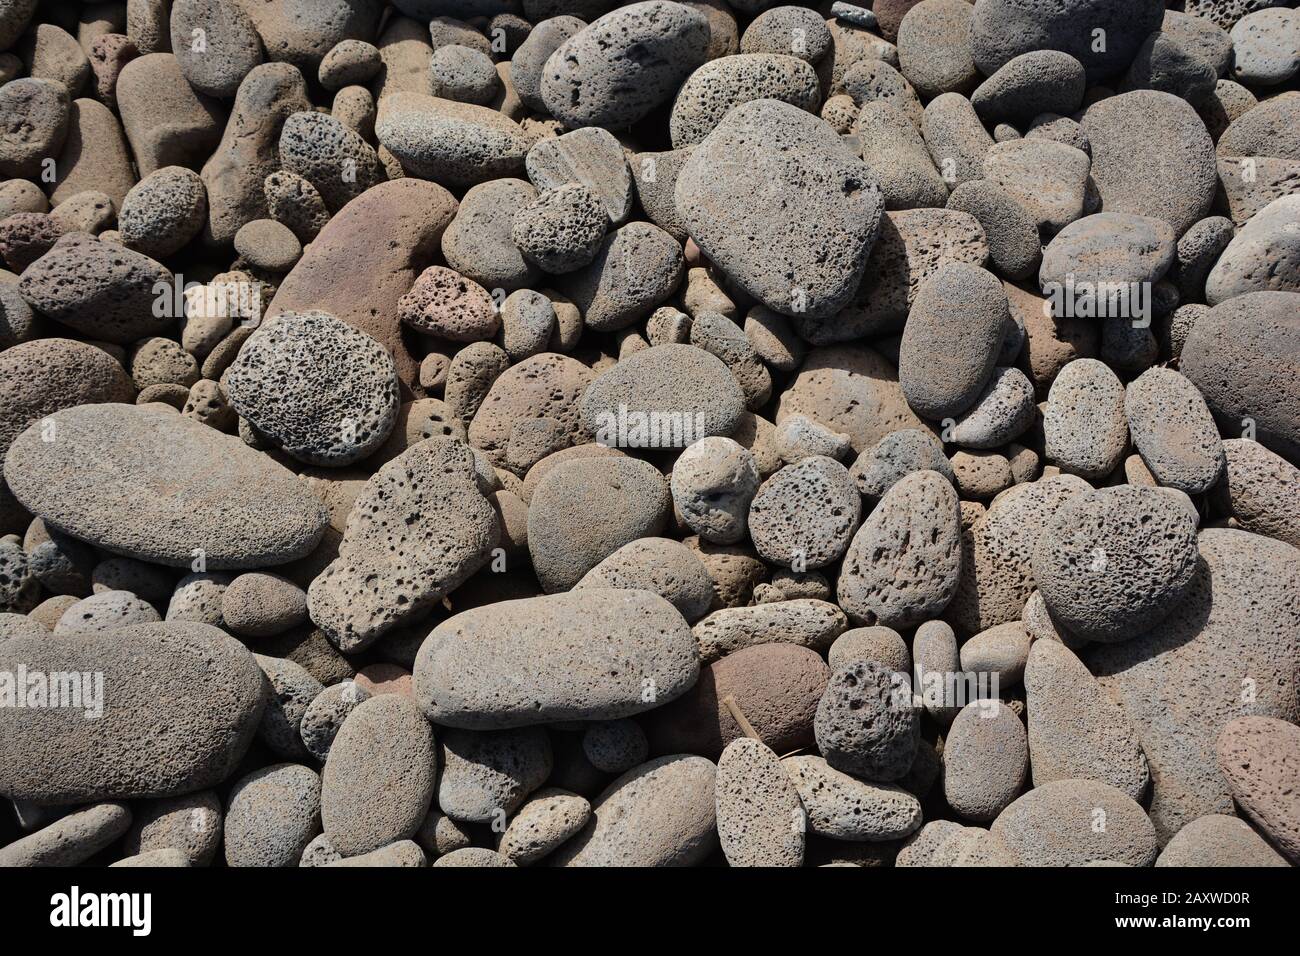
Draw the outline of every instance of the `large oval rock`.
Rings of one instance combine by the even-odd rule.
[[[544,353],[529,358],[504,370],[492,382],[469,425],[468,436],[472,446],[483,451],[495,464],[503,464],[510,437],[518,422],[548,417],[559,423],[570,444],[578,445],[586,441],[587,433],[580,416],[579,402],[592,380],[592,370],[576,360],[556,353]]]
[[[961,709],[945,737],[943,755],[943,788],[948,804],[964,818],[980,822],[990,822],[1017,797],[1025,783],[1029,761],[1029,753],[1025,729],[1021,719],[1001,701],[974,701]]]
[[[848,303],[858,289],[879,225],[884,202],[872,171],[845,146],[829,125],[794,105],[773,100],[758,100],[734,108],[693,151],[677,178],[676,206],[689,234],[707,256],[749,293],[776,312],[817,318],[831,316]]]
[[[230,867],[297,867],[307,845],[320,831],[320,778],[314,770],[299,764],[281,763],[259,769],[239,780],[231,790],[222,827],[225,863]]]
[[[684,79],[706,59],[710,33],[708,19],[695,8],[663,0],[647,0],[607,13],[563,42],[548,58],[541,74],[540,93],[548,111],[570,129],[595,125],[617,130],[638,121],[676,92]]]
[[[433,731],[416,706],[405,695],[381,694],[359,704],[345,719],[334,740],[322,774],[321,813],[325,834],[338,853],[350,856],[370,852],[395,841],[413,837],[426,817],[433,794],[436,776],[436,757]]]
[[[584,829],[551,855],[556,866],[632,866],[643,867],[690,866],[700,863],[717,846],[715,801],[716,765],[699,756],[674,755],[654,759],[630,770],[610,784],[592,804],[593,817]]]
[[[727,745],[745,735],[731,708],[723,702],[730,697],[764,744],[780,755],[814,745],[814,716],[831,671],[816,651],[783,642],[775,642],[740,649],[701,668],[698,681],[682,696],[642,718],[653,754],[691,752],[716,760]]]
[[[1294,463],[1300,462],[1300,376],[1294,375],[1294,356],[1300,353],[1300,292],[1259,292],[1239,296],[1217,306],[1195,323],[1185,343],[1180,362],[1181,372],[1199,389],[1224,432],[1252,437]]]
[[[1024,866],[1074,866],[1104,859],[1134,866],[1148,866],[1154,861],[1158,848],[1155,829],[1142,808],[1128,796],[1105,784],[1090,780],[1073,779],[1055,781],[1031,790],[1006,808],[990,826]]]
[[[778,100],[812,113],[820,103],[820,89],[817,76],[811,65],[797,57],[773,53],[745,53],[711,60],[692,73],[677,93],[669,120],[669,131],[675,149],[701,142],[719,123],[730,110],[743,103],[761,99]]]
[[[120,555],[182,568],[201,556],[209,569],[244,569],[285,563],[308,553],[318,544],[328,520],[324,507],[290,471],[239,441],[186,417],[137,406],[104,403],[59,411],[32,426],[15,440],[5,459],[5,478],[19,502],[54,528]]]
[[[723,852],[730,866],[803,866],[805,831],[802,806],[798,792],[773,751],[757,740],[744,738],[730,743],[719,760],[716,781],[716,806],[717,826]]]
[[[437,184],[409,178],[380,183],[341,209],[309,245],[298,263],[282,282],[266,314],[269,319],[282,312],[324,311],[379,341],[392,356],[402,385],[419,395],[418,363],[402,340],[398,302],[437,255],[441,236],[458,209],[454,197]],[[377,234],[386,237],[384,242],[372,241]]]
[[[697,680],[699,665],[694,638],[680,613],[663,598],[645,591],[592,588],[570,593],[496,603],[462,612],[437,626],[421,646],[414,669],[416,699],[433,722],[468,729],[498,729],[564,720],[607,720],[630,716],[657,707],[681,695]]]
[[[856,534],[845,557],[837,587],[838,601],[856,622],[906,629],[941,615],[955,594],[962,575],[961,523],[957,495],[951,483],[937,472],[927,470],[909,473],[890,488]]]
[[[399,92],[380,98],[375,128],[377,138],[412,175],[462,188],[493,179],[515,176],[522,173],[529,142],[521,127],[503,114],[487,107],[417,93]]]
[[[310,464],[342,467],[367,457],[383,443],[394,427],[398,410],[398,382],[393,360],[378,341],[322,311],[301,313],[281,312],[274,321],[251,335],[222,379],[232,407],[244,418],[293,457]]]
[[[1045,456],[1064,472],[1092,480],[1104,478],[1118,467],[1128,446],[1128,423],[1125,410],[1125,390],[1117,375],[1104,363],[1094,358],[1081,358],[1065,364],[1052,383],[1043,417]]]
[[[1300,196],[1288,195],[1275,200],[1251,218],[1233,238],[1208,275],[1205,288],[1206,303],[1213,306],[1239,295],[1255,292],[1300,292]]]
[[[1295,635],[1300,632],[1300,610],[1294,598],[1300,585],[1300,552],[1282,542],[1237,530],[1206,529],[1197,540],[1203,561],[1185,598],[1158,626],[1131,641],[1092,648],[1083,657],[1109,696],[1118,701],[1135,728],[1151,769],[1153,788],[1150,815],[1164,841],[1193,819],[1208,813],[1231,813],[1233,804],[1228,786],[1215,763],[1215,738],[1231,719],[1249,714],[1296,722],[1300,712],[1294,692]]]
[[[1150,779],[1146,760],[1134,729],[1118,704],[1108,697],[1080,659],[1061,643],[1048,639],[1033,642],[1024,676],[1030,760],[1034,787],[1058,780],[1080,778],[1103,782],[1138,801],[1143,797]]]
[[[1294,723],[1260,716],[1247,716],[1232,720],[1217,738],[1216,751],[1218,763],[1235,801],[1293,863],[1300,861],[1300,812],[1295,799],[1297,784],[1300,780],[1300,730]]]
[[[5,731],[0,737],[0,791],[14,799],[53,804],[172,796],[212,786],[229,777],[251,744],[265,704],[265,681],[251,653],[232,637],[209,625],[186,623],[136,625],[107,632],[39,638],[0,622],[0,671],[13,675],[22,667],[29,676],[26,707],[6,708]],[[80,706],[31,706],[30,677],[69,673],[76,678],[67,702]],[[67,685],[46,687],[47,694],[69,692]]]
[[[1127,386],[1125,397],[1125,409],[1134,445],[1142,460],[1160,485],[1178,489],[1190,495],[1199,495],[1218,483],[1225,467],[1223,444],[1205,400],[1195,386],[1184,376],[1168,368],[1150,368]]]
[[[341,651],[352,652],[364,649],[381,636],[424,613],[487,562],[500,537],[498,514],[477,483],[473,451],[461,441],[435,437],[418,443],[374,474],[354,503],[337,556],[312,582],[307,592],[310,617]]]
[[[1078,636],[1101,642],[1125,641],[1155,626],[1178,605],[1195,577],[1198,557],[1195,525],[1184,507],[1160,489],[1135,486],[1104,488],[1078,496],[1061,508],[1039,537],[1032,556],[1034,579],[1054,620]]]

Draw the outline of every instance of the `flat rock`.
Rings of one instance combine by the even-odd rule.
[[[903,839],[921,826],[921,805],[913,795],[896,785],[863,781],[830,767],[820,756],[802,755],[785,757],[780,763],[795,784],[806,813],[808,832],[833,839],[857,842],[880,842]]]
[[[211,569],[248,568],[284,563],[309,553],[319,540],[328,519],[319,501],[286,469],[246,445],[188,418],[132,405],[84,405],[50,415],[57,441],[44,441],[39,423],[17,438],[5,459],[5,478],[20,503],[58,529],[120,555],[171,566],[189,566],[198,551]]]
[[[699,671],[697,651],[688,626],[674,606],[651,592],[594,588],[574,592],[498,603],[461,612],[436,627],[419,651],[414,670],[416,697],[429,719],[437,723],[468,729],[509,728],[562,720],[607,720],[630,716],[661,705],[681,695],[695,682]],[[653,681],[654,697],[645,699],[646,681]]]

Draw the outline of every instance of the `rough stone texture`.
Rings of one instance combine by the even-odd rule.
[[[47,826],[0,849],[0,867],[74,867],[83,865],[98,853],[113,844],[129,828],[132,817],[130,809],[123,803],[105,802],[77,809]]]
[[[819,568],[836,561],[846,550],[859,521],[861,499],[848,471],[834,459],[823,456],[812,456],[782,469],[761,485],[750,503],[748,528],[756,550],[767,561],[801,570]]]
[[[1158,849],[1157,836],[1151,821],[1136,802],[1113,787],[1091,780],[1072,779],[1055,781],[1033,789],[1006,808],[994,821],[991,828],[1024,866],[1068,866],[1108,860],[1134,866],[1147,866],[1154,862]],[[1104,827],[1095,825],[1099,813],[1104,815]]]
[[[227,805],[223,829],[225,863],[231,867],[288,867],[297,866],[308,844],[320,831],[320,777],[316,772],[302,765],[288,763],[270,765],[246,776],[233,786]]]
[[[999,815],[1019,794],[1026,780],[1030,757],[1025,729],[1020,717],[1000,701],[975,701],[962,708],[945,736],[943,756],[943,776],[944,794],[950,806],[962,817],[979,822],[990,822]]]
[[[659,595],[674,605],[688,622],[695,622],[708,611],[713,596],[711,579],[703,565],[688,547],[672,539],[655,537],[647,537],[630,542],[617,550],[590,570],[573,586],[574,590],[591,587],[645,590]]]
[[[1188,823],[1165,845],[1155,863],[1155,867],[1281,867],[1290,865],[1241,818],[1224,814],[1209,814]]]
[[[681,613],[661,597],[643,591],[591,588],[572,593],[502,602],[462,612],[436,627],[419,651],[414,670],[416,698],[431,721],[450,726],[479,730],[518,727],[560,720],[606,720],[630,716],[661,705],[683,694],[695,681],[699,671],[696,647]],[[644,681],[654,681],[654,698],[645,700]]]
[[[1261,716],[1248,716],[1235,719],[1224,727],[1216,743],[1217,762],[1235,802],[1293,864],[1300,860],[1300,818],[1294,798],[1300,775],[1300,730],[1292,722]]]
[[[804,598],[746,607],[723,608],[715,612],[695,626],[695,633],[701,657],[707,663],[743,648],[775,641],[786,642],[821,651],[829,647],[835,638],[847,628],[847,618],[834,604],[824,601]]]
[[[1125,408],[1125,390],[1115,373],[1101,361],[1091,358],[1081,358],[1065,365],[1053,381],[1043,416],[1043,428],[1046,458],[1068,473],[1078,475],[1088,480],[1097,480],[1110,474],[1120,464],[1128,444],[1128,424]]]
[[[798,791],[773,751],[757,740],[743,738],[729,744],[719,759],[716,780],[716,812],[718,832],[723,853],[731,866],[803,866],[805,829],[803,822],[804,813]]]
[[[505,178],[478,184],[465,192],[455,218],[442,236],[442,251],[448,265],[489,289],[500,288],[508,292],[534,284],[540,276],[538,267],[530,262],[513,240],[514,225],[521,212],[538,198],[537,190],[523,179]]]
[[[845,557],[837,588],[838,601],[855,621],[870,625],[880,624],[898,629],[908,628],[940,615],[955,595],[964,570],[957,495],[950,482],[939,473],[927,470],[909,473],[890,488],[856,534]]]
[[[1230,516],[1244,530],[1279,539],[1300,549],[1300,469],[1256,442],[1245,439],[1230,439],[1223,442],[1226,463],[1224,479],[1211,492],[1211,500],[1220,513]]]
[[[98,692],[103,716],[87,721],[84,710],[72,708],[20,708],[6,717],[7,729],[0,742],[0,789],[12,798],[53,804],[171,796],[216,785],[235,769],[251,742],[265,703],[263,678],[250,652],[216,628],[203,624],[157,623],[51,640],[22,632],[0,637],[0,668],[11,673],[21,664],[31,671],[90,671],[104,674]]]
[[[780,762],[793,781],[807,815],[807,825],[810,833],[834,839],[855,842],[881,842],[903,839],[921,826],[921,805],[914,796],[897,785],[866,782],[832,768],[820,757],[810,756],[788,756]]]
[[[608,234],[588,265],[563,277],[559,288],[581,311],[585,327],[600,332],[618,331],[646,317],[675,291],[684,273],[684,262],[681,246],[665,231],[649,223],[631,222]]]
[[[881,782],[895,781],[905,776],[912,766],[920,734],[920,719],[906,685],[882,665],[869,661],[853,661],[833,673],[819,703],[814,726],[818,747],[829,766],[866,780]]]
[[[1209,273],[1205,287],[1205,301],[1213,307],[1231,298],[1253,292],[1300,292],[1300,241],[1297,237],[1294,223],[1300,215],[1300,195],[1288,195],[1274,200],[1254,214],[1227,246]]]
[[[1167,368],[1152,368],[1130,383],[1126,390],[1125,410],[1134,444],[1144,463],[1160,485],[1179,489],[1191,495],[1203,493],[1219,482],[1225,466],[1223,445],[1210,412],[1200,392],[1182,375]]]
[[[535,864],[581,830],[591,818],[591,804],[584,797],[556,788],[544,788],[535,792],[511,819],[501,836],[497,851],[518,866]]]
[[[1231,719],[1248,714],[1294,721],[1300,716],[1291,686],[1294,668],[1293,639],[1300,621],[1293,594],[1300,576],[1300,558],[1291,546],[1239,530],[1207,529],[1198,536],[1202,563],[1184,600],[1155,628],[1134,640],[1090,649],[1084,659],[1109,696],[1118,701],[1135,728],[1150,766],[1153,783],[1150,816],[1165,841],[1191,820],[1207,813],[1231,813],[1232,797],[1215,762],[1214,740]],[[1253,703],[1243,703],[1244,688],[1250,686]]]
[[[443,732],[438,741],[440,772],[437,787],[438,808],[452,819],[465,822],[489,822],[503,814],[511,815],[550,774],[553,764],[550,742],[546,731],[539,727],[522,728],[483,732],[454,729]]]

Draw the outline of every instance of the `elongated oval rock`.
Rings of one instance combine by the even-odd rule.
[[[832,839],[859,842],[879,842],[902,839],[919,829],[922,821],[921,806],[916,797],[899,786],[866,782],[834,769],[819,756],[802,755],[787,757],[780,762],[795,785],[806,813],[808,831]]]
[[[605,14],[563,42],[548,58],[541,75],[540,94],[549,112],[568,127],[601,126],[615,130],[633,124],[672,96],[689,73],[706,60],[710,31],[706,16],[692,7],[663,0],[647,0]]]
[[[1218,430],[1202,395],[1186,377],[1168,368],[1150,368],[1127,386],[1125,397],[1125,411],[1136,450],[1160,485],[1179,489],[1191,495],[1201,494],[1217,484],[1225,468],[1225,454]]]
[[[377,138],[413,175],[461,188],[498,178],[522,174],[529,143],[521,127],[502,113],[482,106],[417,93],[399,92],[380,98],[375,128]]]
[[[829,317],[847,305],[858,289],[880,222],[884,203],[874,175],[841,141],[828,124],[795,106],[773,100],[757,100],[734,108],[694,150],[678,176],[675,193],[678,211],[689,234],[703,252],[740,286],[775,312],[814,318]]]
[[[809,598],[801,598],[747,607],[722,608],[698,623],[694,630],[702,660],[707,663],[741,649],[773,642],[790,643],[824,652],[849,623],[844,614],[833,603]]]
[[[716,846],[715,790],[717,767],[710,761],[699,756],[675,755],[655,759],[634,768],[615,780],[593,803],[592,818],[583,830],[551,855],[554,864],[560,866],[692,866],[702,861]]]
[[[1096,780],[1114,787],[1135,800],[1141,800],[1150,779],[1146,760],[1134,729],[1118,704],[1111,700],[1075,654],[1058,641],[1038,640],[1032,645],[1024,676],[1030,761],[1034,786],[1041,786],[1056,780],[1078,778]]]
[[[1081,358],[1067,364],[1058,374],[1052,384],[1043,418],[1043,427],[1046,457],[1064,472],[1095,480],[1110,474],[1119,466],[1128,443],[1128,425],[1125,409],[1125,391],[1116,374],[1103,362],[1090,358]]]
[[[945,796],[950,806],[964,818],[980,822],[992,821],[1020,793],[1027,775],[1029,755],[1025,730],[1020,718],[1000,700],[970,702],[958,713],[945,738],[943,783]]]
[[[853,620],[870,625],[880,624],[898,629],[908,628],[940,615],[956,593],[962,573],[961,526],[957,495],[951,483],[936,471],[921,471],[908,474],[891,487],[858,531],[847,551],[837,587],[838,601]]]
[[[729,743],[719,760],[716,781],[716,818],[722,850],[730,866],[802,866],[804,857],[805,829],[802,804],[798,792],[773,751],[759,741],[747,737]]]
[[[431,721],[465,729],[497,729],[566,720],[608,720],[631,716],[662,705],[686,692],[696,681],[700,667],[694,638],[681,614],[663,598],[646,591],[594,588],[568,593],[496,603],[457,614],[434,629],[421,647],[414,668],[416,698]]]
[[[237,439],[185,417],[138,406],[103,404],[66,409],[36,423],[15,440],[5,459],[5,478],[19,502],[54,528],[120,555],[175,567],[190,566],[200,551],[209,569],[245,569],[286,563],[310,552],[318,544],[329,518],[323,506],[290,471]]]
[[[373,851],[392,842],[413,837],[426,816],[433,795],[436,776],[436,759],[433,731],[416,706],[404,695],[382,694],[364,701],[348,715],[334,740],[322,774],[321,813],[325,834],[338,852],[350,856]]]
[[[43,803],[84,803],[97,800],[168,797],[212,786],[228,778],[250,746],[265,704],[264,680],[252,654],[237,641],[210,625],[186,623],[136,625],[107,632],[40,638],[0,623],[0,672],[48,675],[58,672],[79,675],[83,707],[31,706],[32,691],[26,691],[27,707],[5,707],[5,732],[0,735],[0,791],[12,798]]]

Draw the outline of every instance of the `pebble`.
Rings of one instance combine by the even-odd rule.
[[[436,796],[440,810],[453,819],[463,822],[487,822],[507,817],[520,807],[529,794],[545,781],[552,769],[552,755],[547,732],[538,726],[483,732],[454,729],[445,731],[438,739],[440,772],[438,778]]]
[[[564,274],[583,268],[595,258],[606,235],[606,208],[601,204],[598,194],[581,182],[562,184],[545,192],[516,215],[511,234],[512,240],[522,253],[542,270],[552,274]]]
[[[1249,531],[1281,540],[1300,548],[1300,480],[1300,469],[1256,442],[1245,439],[1229,439],[1222,442],[1226,464],[1223,480],[1211,490],[1211,499],[1219,513],[1231,516],[1238,526]]]
[[[686,546],[670,538],[647,537],[632,541],[618,549],[591,569],[573,586],[574,590],[585,588],[615,588],[650,591],[668,600],[688,622],[695,622],[708,611],[713,597],[711,577],[697,556]]]
[[[1222,866],[1251,867],[1282,867],[1291,865],[1244,821],[1238,817],[1225,814],[1208,814],[1188,823],[1165,845],[1153,865],[1157,867],[1199,867]]]
[[[1247,85],[1272,86],[1287,82],[1300,70],[1300,44],[1297,39],[1300,27],[1295,11],[1273,7],[1248,13],[1232,26],[1231,35],[1233,57],[1232,68],[1235,79]]]
[[[1125,408],[1133,443],[1143,462],[1160,485],[1178,489],[1191,495],[1203,493],[1218,483],[1223,473],[1225,460],[1223,445],[1210,412],[1200,392],[1182,375],[1167,368],[1151,368],[1131,382],[1126,389]]]
[[[297,866],[308,844],[320,831],[321,780],[316,772],[302,765],[287,763],[273,765],[253,772],[236,783],[227,802],[223,830],[225,863],[231,867],[280,867]]]
[[[1300,195],[1288,195],[1274,200],[1257,212],[1230,241],[1207,276],[1204,290],[1206,302],[1213,307],[1232,298],[1254,292],[1300,292],[1300,270],[1294,265],[1300,250],[1294,223],[1300,212]]]
[[[1007,193],[1033,216],[1042,232],[1051,236],[1082,216],[1091,164],[1090,155],[1074,146],[1044,138],[1027,138],[997,143],[986,153],[983,163],[984,178]]]
[[[583,829],[592,816],[591,802],[580,796],[557,788],[543,788],[536,791],[513,816],[501,836],[496,852],[518,866],[534,865]]]
[[[1079,358],[1065,365],[1053,381],[1043,413],[1043,428],[1046,459],[1058,465],[1064,472],[1078,475],[1088,480],[1097,480],[1110,474],[1119,466],[1128,444],[1128,421],[1125,409],[1126,391],[1115,373],[1101,361],[1093,358]]]
[[[943,778],[944,794],[950,806],[963,818],[978,822],[991,822],[1019,795],[1027,778],[1030,757],[1025,728],[1020,718],[1000,701],[975,701],[962,708],[945,737],[943,757]]]
[[[893,782],[906,775],[914,759],[920,732],[919,715],[894,673],[872,661],[854,661],[833,672],[818,706],[815,727],[818,747],[830,766],[868,781]]]
[[[84,864],[101,851],[112,845],[130,826],[132,815],[126,803],[100,802],[73,811],[40,830],[0,848],[0,867],[76,867]]]
[[[644,762],[649,755],[649,743],[644,731],[636,721],[625,718],[617,720],[594,722],[587,725],[582,735],[582,752],[594,768],[606,773],[620,774]]]
[[[433,95],[440,98],[479,105],[489,105],[498,92],[501,84],[491,59],[482,51],[454,43],[437,47],[431,59],[431,88]]]
[[[130,592],[121,590],[101,592],[85,598],[70,606],[59,619],[54,628],[55,637],[88,636],[132,625],[155,623],[161,620],[157,612],[153,607]]]
[[[235,249],[250,265],[256,268],[278,273],[288,272],[301,257],[302,247],[298,239],[288,227],[272,219],[259,219],[245,224],[236,233],[234,240]]]
[[[990,628],[968,639],[960,648],[960,662],[962,671],[982,673],[997,679],[999,688],[1011,688],[1021,682],[1031,646],[1031,638],[1021,621],[1010,621]]]
[[[814,599],[796,599],[746,607],[730,607],[717,610],[696,625],[694,631],[702,660],[707,663],[743,648],[779,641],[823,651],[847,628],[848,621],[843,612],[832,603]]]
[[[645,591],[593,588],[576,592],[504,602],[462,612],[436,627],[421,648],[414,667],[416,698],[430,719],[443,725],[481,730],[527,726],[557,720],[604,720],[632,716],[681,696],[695,681],[699,667],[695,643],[681,614],[663,598]],[[655,697],[647,702],[642,684],[654,681]]]
[[[805,846],[804,809],[797,789],[775,753],[758,740],[743,738],[730,743],[719,758],[716,777],[716,820],[722,851],[730,866],[794,867],[803,866]]]

